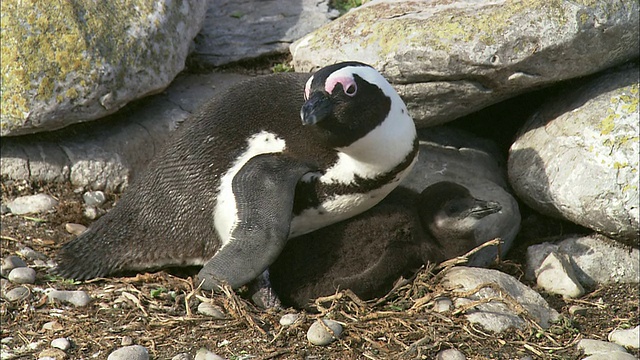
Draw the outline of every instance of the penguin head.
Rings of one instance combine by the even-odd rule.
[[[306,83],[304,94],[305,102],[301,109],[301,118],[304,125],[308,126],[324,141],[334,148],[344,148],[366,135],[382,123],[395,112],[409,118],[405,105],[393,88],[382,75],[370,66],[359,62],[343,62],[322,68],[312,75]]]
[[[499,212],[501,208],[500,204],[496,202],[477,199],[471,195],[467,188],[455,183],[443,181],[430,186],[421,193],[419,199],[419,208],[420,218],[425,228],[428,228],[436,240],[450,240],[466,238],[473,239],[475,230],[479,225],[480,220],[489,215]]]

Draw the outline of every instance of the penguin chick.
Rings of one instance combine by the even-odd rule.
[[[244,285],[264,271],[276,258],[290,237],[303,234],[356,215],[372,207],[392,191],[411,168],[417,155],[417,140],[415,126],[403,102],[388,82],[372,67],[355,61],[326,66],[314,74],[284,73],[255,78],[232,87],[207,103],[180,125],[139,178],[135,179],[114,208],[91,225],[86,232],[62,247],[58,255],[56,272],[61,276],[82,280],[124,272],[148,270],[171,266],[204,265],[198,276],[204,290],[216,289],[222,281],[235,288]]]
[[[383,296],[392,288],[395,281],[402,276],[408,278],[425,263],[437,263],[456,256],[462,255],[476,246],[475,231],[481,219],[501,210],[499,203],[475,199],[464,186],[449,182],[439,182],[428,187],[420,194],[400,186],[379,204],[365,213],[306,235],[290,240],[281,254],[269,269],[271,285],[284,305],[312,310],[310,306],[316,298],[333,294],[340,289],[350,289],[364,301]]]

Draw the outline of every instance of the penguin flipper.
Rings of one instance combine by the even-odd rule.
[[[296,185],[304,174],[316,171],[316,168],[299,160],[276,154],[262,154],[252,158],[239,170],[232,180],[232,190],[236,201],[237,223],[231,234],[231,240],[220,248],[216,254],[203,266],[198,276],[204,290],[216,289],[222,279],[233,288],[237,288],[256,278],[274,261],[284,248],[289,235]]]

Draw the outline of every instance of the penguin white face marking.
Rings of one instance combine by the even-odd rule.
[[[338,148],[338,161],[330,168],[320,180],[325,183],[342,183],[347,184],[353,182],[356,175],[362,178],[372,178],[392,170],[399,164],[413,151],[414,141],[417,135],[414,122],[408,113],[406,106],[398,94],[382,75],[372,68],[364,66],[348,66],[342,68],[330,75],[325,83],[325,88],[334,87],[339,83],[343,84],[343,88],[346,94],[348,88],[343,83],[349,84],[348,79],[352,81],[355,75],[376,86],[391,100],[391,106],[388,114],[384,121],[363,137],[345,147]]]
[[[248,139],[244,152],[232,163],[230,168],[222,177],[220,181],[214,214],[214,225],[221,242],[221,248],[231,240],[231,234],[238,222],[235,198],[232,189],[232,183],[233,179],[239,170],[252,158],[261,154],[282,152],[286,147],[285,141],[274,134],[263,130],[262,132],[255,134]]]
[[[305,85],[304,98],[305,102],[306,101],[309,99],[310,95],[310,90],[311,86],[314,76],[311,76],[307,81]]]

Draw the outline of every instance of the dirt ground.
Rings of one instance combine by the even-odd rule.
[[[302,313],[302,319],[288,328],[278,324],[281,316],[295,310],[261,311],[242,297],[243,293],[212,294],[194,290],[191,276],[193,271],[172,272],[164,271],[132,277],[110,278],[78,283],[48,275],[45,268],[37,268],[36,285],[30,285],[31,295],[26,301],[15,303],[0,300],[1,338],[14,337],[7,345],[11,350],[38,341],[45,341],[37,350],[26,350],[20,358],[33,359],[55,338],[68,337],[73,346],[66,351],[68,359],[92,358],[105,359],[109,353],[120,346],[123,337],[128,336],[148,349],[152,359],[170,359],[177,354],[185,352],[193,354],[202,346],[228,359],[431,359],[442,349],[453,348],[460,350],[470,359],[518,359],[528,354],[535,359],[580,359],[581,355],[574,345],[582,338],[605,340],[611,330],[621,327],[634,327],[639,323],[637,286],[615,285],[593,289],[580,299],[570,300],[543,294],[552,307],[562,314],[562,321],[545,331],[534,326],[495,335],[465,321],[464,313],[435,313],[428,301],[447,293],[436,284],[440,274],[431,268],[421,271],[413,281],[395,290],[384,300],[366,303],[344,291],[318,304],[319,313]],[[29,216],[1,215],[1,257],[9,256],[26,245],[52,259],[61,245],[73,238],[65,229],[65,223],[90,224],[82,215],[83,208],[82,193],[63,185],[45,185],[3,181],[2,202],[17,196],[45,192],[60,200],[58,207],[49,213]],[[334,318],[344,325],[344,333],[338,340],[325,347],[309,345],[305,333],[315,318]],[[95,299],[87,307],[79,308],[48,301],[42,290],[47,288],[85,290]],[[496,266],[523,281],[522,245],[514,249],[514,254]],[[213,320],[196,312],[198,300],[211,302],[223,309],[227,319]],[[568,309],[573,305],[585,307],[585,315],[570,315]],[[58,331],[43,330],[43,324],[54,320],[61,325]],[[108,209],[116,198],[109,194]]]

